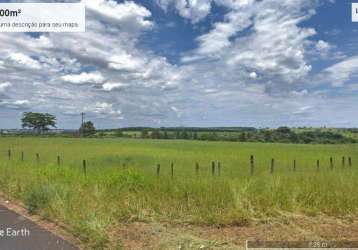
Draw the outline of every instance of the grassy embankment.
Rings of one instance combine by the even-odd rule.
[[[97,248],[114,247],[121,244],[109,238],[109,232],[114,229],[118,223],[136,221],[229,225],[244,225],[258,219],[280,218],[283,213],[305,214],[311,216],[322,214],[338,217],[358,216],[358,145],[298,145],[218,142],[97,139],[32,138],[0,138],[0,191],[12,198],[22,201],[30,211],[59,222],[65,223],[75,235],[79,236],[88,247]],[[221,161],[221,172],[219,177],[217,167],[214,177],[212,175],[211,161]],[[250,155],[255,155],[254,175],[250,177],[249,164]],[[274,174],[270,173],[271,158],[275,159]],[[84,158],[87,162],[87,171],[85,176],[82,166]],[[329,157],[334,158],[334,170],[330,169]],[[174,163],[174,178],[171,178],[171,163]],[[158,162],[161,164],[160,175],[156,174]],[[57,165],[57,155],[61,156],[61,165]],[[297,162],[296,171],[293,171],[293,159]],[[317,160],[320,160],[320,170],[316,169]],[[196,161],[199,165],[199,174],[195,170]],[[11,149],[11,160],[7,154],[7,149]],[[345,156],[345,167],[342,166],[342,156]],[[37,152],[41,156],[38,163],[36,159]],[[348,156],[352,161],[352,167],[349,166]],[[21,160],[21,152],[24,152],[24,161]]]

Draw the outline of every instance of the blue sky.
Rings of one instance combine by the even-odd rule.
[[[48,33],[41,34],[9,33],[0,33],[0,128],[20,127],[20,116],[25,111],[48,112],[58,116],[58,128],[78,128],[80,120],[80,113],[85,112],[98,128],[112,128],[128,126],[250,126],[260,127],[303,126],[358,127],[358,38],[358,24],[351,21],[351,1],[345,0],[180,0],[142,0],[130,1],[92,0],[86,2],[86,33],[64,34]]]

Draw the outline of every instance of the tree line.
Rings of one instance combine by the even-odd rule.
[[[176,129],[153,129],[146,128],[141,130],[137,129],[132,131],[139,132],[134,134],[128,133],[132,130],[126,129],[121,129],[116,130],[111,134],[117,137],[126,137],[148,139],[171,139],[192,140],[215,141],[227,141],[250,142],[283,143],[295,143],[308,144],[312,143],[327,144],[335,144],[358,143],[358,140],[347,136],[340,132],[322,131],[319,129],[315,129],[311,131],[304,131],[297,132],[290,128],[286,127],[281,127],[276,129],[242,129],[227,131],[226,130],[222,131],[218,129],[211,131],[206,129],[202,130],[198,129],[192,131],[186,128],[184,129],[180,128]],[[106,132],[101,132],[101,136],[105,136]]]
[[[283,143],[295,143],[308,144],[312,143],[323,144],[335,144],[358,143],[358,129],[354,128],[346,129],[329,130],[325,129],[308,129],[304,128],[298,129],[292,129],[288,127],[280,127],[276,129],[258,129],[251,127],[220,127],[206,128],[184,127],[155,128],[145,127],[139,127],[103,130],[97,131],[92,121],[85,121],[80,126],[77,133],[72,136],[95,137],[123,137],[147,139],[172,139],[191,140],[214,141],[227,141],[250,142]],[[55,116],[47,113],[24,112],[21,119],[21,123],[23,128],[31,129],[35,135],[43,135],[52,128],[56,128],[56,124],[57,120]],[[348,133],[357,134],[355,137],[347,136]]]

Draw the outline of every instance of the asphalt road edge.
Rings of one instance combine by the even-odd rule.
[[[79,239],[69,232],[69,230],[67,226],[61,223],[49,220],[44,218],[39,215],[35,214],[33,215],[29,213],[23,204],[19,201],[14,200],[6,197],[5,193],[0,192],[0,204],[10,210],[20,215],[34,223],[53,234],[77,247],[81,250],[85,248]]]

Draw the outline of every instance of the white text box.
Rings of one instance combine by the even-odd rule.
[[[0,3],[0,32],[85,32],[85,3],[81,2],[82,3]]]

